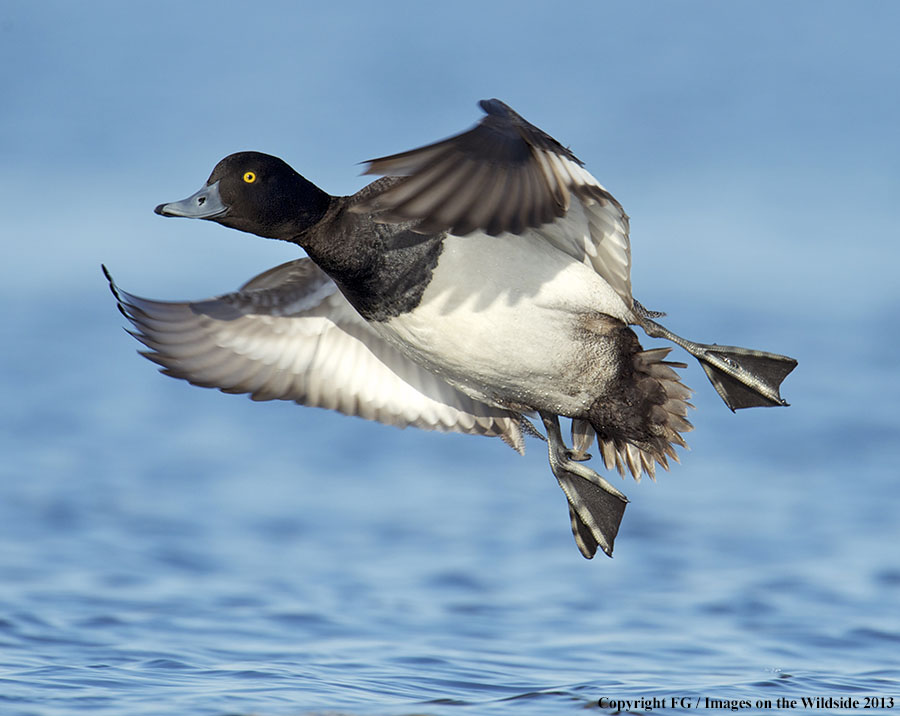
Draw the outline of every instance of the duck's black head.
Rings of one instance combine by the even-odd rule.
[[[185,200],[158,205],[154,211],[159,215],[206,219],[230,227],[268,238],[292,240],[317,223],[328,209],[331,197],[292,169],[287,163],[276,157],[258,152],[246,151],[227,156],[216,165],[204,187]]]

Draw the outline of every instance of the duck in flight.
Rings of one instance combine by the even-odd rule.
[[[521,454],[526,434],[542,436],[529,419],[539,418],[547,436],[550,468],[567,498],[573,534],[580,552],[589,559],[600,549],[610,556],[628,498],[585,463],[595,442],[606,469],[653,477],[685,443],[690,393],[675,370],[687,365],[667,360],[671,347],[643,349],[632,326],[675,343],[698,359],[717,392],[731,409],[786,405],[778,389],[797,361],[781,355],[736,347],[694,343],[670,332],[632,296],[629,219],[616,199],[588,173],[573,153],[497,99],[480,102],[486,116],[471,130],[431,145],[367,162],[367,173],[382,176],[350,197],[331,197],[276,157],[255,152],[234,153],[218,163],[203,188],[185,200],[157,206],[156,214],[210,220],[234,229],[298,244],[308,256],[269,269],[234,292],[203,301],[156,302],[121,291],[103,267],[120,309],[147,350],[143,354],[170,376],[259,400],[290,400],[394,425],[499,437]],[[571,418],[571,448],[562,437],[559,417]]]

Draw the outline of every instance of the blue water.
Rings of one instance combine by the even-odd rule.
[[[792,408],[728,413],[694,365],[686,380],[698,390],[690,452],[656,483],[622,484],[631,499],[612,559],[582,560],[570,536],[565,501],[546,465],[542,444],[532,440],[523,459],[497,441],[389,428],[285,403],[259,404],[160,377],[134,350],[97,270],[96,285],[73,301],[50,297],[8,315],[5,364],[0,513],[0,715],[118,714],[380,714],[578,714],[605,699],[677,698],[704,709],[704,698],[772,702],[780,698],[900,697],[900,582],[897,381],[891,349],[871,338],[893,312],[874,313],[831,336],[829,316],[811,317],[799,333],[769,306],[727,316],[688,301],[676,305],[679,330],[695,316],[698,339],[716,336],[793,353],[802,363],[783,388]],[[851,365],[865,366],[849,380],[843,378]]]

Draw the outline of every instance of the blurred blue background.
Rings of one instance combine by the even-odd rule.
[[[222,714],[571,712],[605,699],[683,696],[759,700],[806,696],[900,696],[900,581],[898,363],[900,188],[900,6],[890,2],[725,2],[417,3],[78,3],[7,0],[0,9],[0,192],[2,339],[0,462],[0,714]],[[125,290],[157,299],[198,299],[234,289],[256,273],[297,256],[297,249],[200,222],[162,220],[151,208],[199,189],[219,157],[244,148],[276,153],[332,194],[351,193],[364,184],[357,162],[434,141],[477,122],[477,99],[497,96],[572,149],[632,215],[635,295],[648,307],[668,311],[667,326],[688,337],[784,352],[801,361],[782,389],[792,408],[729,413],[693,362],[685,379],[696,391],[690,453],[657,483],[622,484],[631,499],[612,559],[582,560],[570,535],[565,503],[536,440],[523,460],[498,441],[399,430],[285,403],[259,404],[163,378],[136,351],[98,268],[105,261]]]

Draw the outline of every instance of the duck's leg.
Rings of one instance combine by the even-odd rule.
[[[568,501],[573,534],[577,545],[584,557],[591,559],[599,548],[608,555],[612,555],[613,545],[628,499],[620,492],[593,470],[579,463],[565,444],[561,435],[558,415],[540,413],[547,432],[550,467]]]
[[[719,395],[732,411],[743,408],[762,406],[788,406],[787,402],[781,398],[779,391],[780,384],[798,363],[795,359],[782,355],[738,347],[696,343],[680,337],[655,321],[648,315],[640,313],[640,324],[648,335],[655,338],[664,338],[677,344],[697,358]]]

